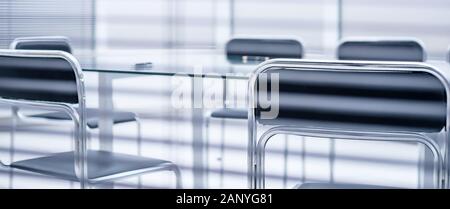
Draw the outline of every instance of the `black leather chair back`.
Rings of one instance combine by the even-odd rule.
[[[73,104],[78,103],[78,92],[75,71],[71,64],[64,58],[49,57],[36,55],[30,56],[26,56],[16,53],[12,50],[6,50],[14,53],[4,53],[0,50],[0,97],[6,99],[22,100],[43,101],[69,103]]]
[[[321,70],[317,69],[305,70],[297,70],[290,68],[273,67],[267,71],[269,79],[272,73],[277,73],[279,77],[279,115],[274,119],[260,119],[261,111],[267,111],[271,108],[261,108],[259,102],[256,111],[256,118],[260,123],[270,125],[287,125],[292,124],[305,127],[317,127],[329,129],[362,130],[382,130],[432,132],[442,130],[446,123],[446,95],[445,88],[439,79],[429,73],[421,72],[356,71],[352,70],[344,71]],[[267,87],[271,86],[271,79]]]

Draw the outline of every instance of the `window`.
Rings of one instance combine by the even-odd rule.
[[[416,38],[423,42],[428,55],[428,59],[444,59],[448,51],[448,47],[450,44],[450,1],[446,0],[347,0],[343,0],[343,37],[358,36],[389,36],[404,37],[404,36]]]
[[[13,39],[18,37],[39,36],[66,36],[70,38],[73,49],[77,52],[84,50],[89,50],[93,48],[95,43],[93,38],[95,22],[95,9],[94,0],[38,0],[0,0],[0,48],[8,48]]]

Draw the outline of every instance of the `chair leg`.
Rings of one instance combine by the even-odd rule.
[[[265,166],[264,161],[265,163],[265,149],[266,143],[269,139],[270,138],[259,139],[255,148],[256,150],[255,154],[255,159],[256,167],[254,176],[255,180],[255,189],[264,189],[265,187]]]
[[[224,122],[226,121],[222,119],[221,120],[221,132],[220,153],[220,186],[222,189],[223,185],[224,171],[223,173],[224,168],[222,167],[224,167],[223,163],[224,163],[223,159],[224,151],[224,140],[223,131],[225,127]],[[210,159],[208,158],[209,154],[209,129],[211,118],[212,120],[211,116],[207,116],[205,122],[205,135],[204,133],[206,144],[206,152],[207,158],[205,159]],[[207,162],[205,166],[206,172],[206,178],[208,179],[209,169],[209,163]],[[205,181],[208,183],[208,181],[209,180]],[[205,186],[208,187],[208,184]]]
[[[90,143],[92,136],[92,132],[91,132],[92,130],[90,129],[86,131],[87,143],[86,141],[87,145],[87,150],[91,149],[90,148]],[[80,189],[91,189],[91,185],[88,180],[84,179],[84,182],[81,182],[80,180]],[[86,161],[85,163],[87,164],[88,162]],[[89,171],[90,170],[86,171],[89,172]],[[88,178],[87,176],[86,178]]]
[[[175,163],[169,162],[167,163],[166,163],[162,166],[155,170],[150,171],[148,172],[154,173],[152,172],[163,171],[170,171],[174,173],[176,182],[176,189],[182,189],[182,177],[181,172],[179,168]]]
[[[225,129],[226,123],[225,125],[226,120],[225,119],[221,119],[220,124],[221,127],[220,128],[221,132],[220,137],[220,165],[219,170],[220,168],[220,188],[224,188],[225,169],[224,159],[225,157]]]
[[[84,184],[80,182],[80,189],[88,189],[86,188],[87,186],[85,182]]]
[[[137,131],[137,152],[138,156],[142,156],[142,135],[141,130],[142,126],[140,118],[136,117],[135,118],[136,125]],[[142,187],[142,177],[140,176],[138,176],[138,188],[141,189]]]
[[[301,155],[301,183],[303,184],[306,180],[306,148],[305,149],[306,143],[305,139],[306,140],[304,136],[301,136],[302,140],[301,142],[302,146]]]
[[[140,118],[135,117],[137,118],[135,118],[136,122],[137,134],[138,150],[138,155],[141,155],[141,151],[142,139],[141,126],[141,122]]]
[[[80,189],[94,189],[94,185],[89,183],[87,180],[83,185],[80,181]]]
[[[335,139],[331,138],[330,141],[330,163],[330,183],[334,183],[335,181],[335,177],[334,175],[335,169],[336,153],[335,142],[336,144]]]
[[[18,114],[18,107],[14,106],[12,106],[11,111],[11,126],[10,141],[10,145],[9,154],[10,162],[11,164],[14,160],[15,141],[15,135],[16,131],[17,123],[19,119]],[[9,173],[9,188],[12,188],[13,186],[14,175],[13,170],[14,169],[10,168]]]
[[[285,137],[284,141],[285,141],[283,153],[283,187],[286,188],[287,188],[288,178],[288,161],[289,151],[288,147],[289,147],[288,143],[289,139],[288,140],[288,135],[285,135]]]
[[[181,172],[178,166],[172,163],[170,166],[170,171],[171,169],[174,173],[176,178],[176,189],[182,189],[182,179]]]
[[[75,131],[72,127],[70,130],[71,141],[70,146],[71,151],[72,150],[74,150],[75,146],[73,142],[75,141]],[[75,182],[74,181],[70,181],[69,184],[70,184],[70,188],[72,189],[74,188]]]
[[[205,149],[206,160],[205,171],[206,169],[205,175],[206,181],[205,185],[206,189],[208,187],[209,179],[209,149],[210,145],[209,140],[209,130],[210,120],[210,116],[207,116],[205,119],[205,130],[204,128],[205,134],[204,132],[205,141],[206,151]]]

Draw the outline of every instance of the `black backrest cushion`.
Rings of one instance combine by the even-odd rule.
[[[27,57],[10,56],[0,55],[0,97],[9,99],[32,100],[71,103],[73,104],[78,103],[78,96],[75,72],[69,62],[61,58]]]
[[[69,43],[65,42],[66,41],[50,40],[47,41],[41,40],[37,41],[28,41],[18,42],[16,45],[15,49],[34,50],[57,50],[64,51],[70,53],[72,53],[71,47],[70,47]]]
[[[269,74],[276,72],[279,76],[280,105],[278,118],[270,120],[260,120],[260,122],[270,124],[286,121],[295,121],[302,126],[313,127],[338,128],[354,128],[361,126],[385,130],[391,128],[397,130],[407,130],[434,131],[443,129],[446,119],[446,101],[445,88],[438,78],[423,72],[379,72],[325,71],[309,70],[303,71],[283,68],[279,69],[274,68]],[[261,109],[258,105],[257,112],[258,118],[261,111],[268,111],[267,107]]]
[[[241,38],[237,38],[229,41],[226,45],[226,51],[228,59],[240,59],[244,56],[264,57],[275,58],[303,58],[303,48],[302,44],[298,41],[293,39],[269,39]]]
[[[414,41],[409,41],[395,40],[391,41],[388,40],[384,41],[347,41],[339,45],[337,55],[338,59],[343,60],[359,60],[382,61],[414,61],[421,62],[425,61],[425,52],[422,46],[418,42]]]

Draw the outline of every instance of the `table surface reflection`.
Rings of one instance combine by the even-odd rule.
[[[200,75],[206,77],[216,77],[242,79],[248,79],[250,73],[254,71],[260,62],[251,62],[246,64],[240,63],[233,63],[228,60],[225,54],[222,50],[208,49],[157,49],[153,50],[112,51],[90,54],[75,55],[80,61],[83,71],[91,72],[110,73],[141,74],[168,76],[182,75],[189,76]]]
[[[110,73],[128,74],[137,75],[141,74],[146,75],[173,76],[179,75],[182,76],[197,76],[236,79],[248,79],[250,75],[261,61],[251,61],[244,64],[242,60],[234,61],[230,61],[227,57],[223,49],[152,49],[148,50],[117,50],[99,51],[92,53],[74,54],[80,62],[82,69],[87,72]],[[448,77],[450,77],[450,73],[449,64],[444,61],[431,60],[426,62],[436,67]],[[321,54],[306,54],[305,59],[326,60],[335,60],[335,57]]]

